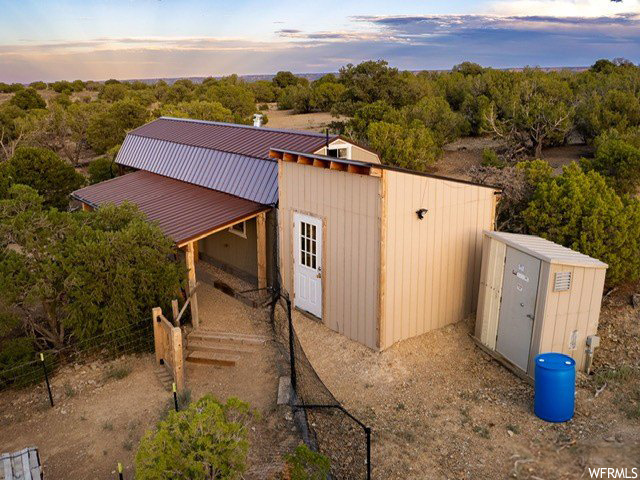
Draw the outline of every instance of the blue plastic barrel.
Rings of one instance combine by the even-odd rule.
[[[535,361],[535,378],[534,413],[540,418],[549,422],[564,422],[569,420],[574,416],[575,402],[575,361],[567,355],[558,353],[543,353],[536,356]]]

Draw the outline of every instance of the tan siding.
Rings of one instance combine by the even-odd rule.
[[[502,290],[506,245],[487,236],[483,236],[483,257],[481,271],[479,297],[476,318],[476,337],[491,349],[495,349],[498,322]]]
[[[460,320],[472,311],[479,283],[482,243],[482,231],[492,229],[494,191],[487,188],[387,170],[387,192],[388,226],[386,248],[386,283],[384,301],[386,332],[383,349],[393,343]],[[416,210],[426,208],[428,212],[423,220],[417,219]]]
[[[293,296],[293,212],[297,211],[323,219],[323,321],[328,327],[372,348],[376,348],[377,338],[376,329],[377,325],[378,269],[380,258],[380,178],[323,169],[280,161],[280,187],[279,213],[281,270],[284,288]]]
[[[549,284],[547,288],[544,323],[539,347],[535,353],[554,351],[567,354],[576,360],[577,368],[581,370],[584,366],[586,342],[588,336],[597,334],[597,329],[606,270],[601,268],[586,268],[574,266],[552,264],[550,269]],[[572,271],[572,282],[571,289],[566,292],[553,292],[553,281],[555,272]],[[576,347],[574,351],[569,348],[573,331],[577,331]]]
[[[537,354],[547,352],[559,352],[572,356],[576,361],[578,370],[584,368],[586,341],[588,336],[597,334],[597,329],[606,269],[592,263],[583,266],[575,265],[564,265],[543,260],[541,266],[529,363],[529,375],[533,377],[534,359]],[[485,345],[491,349],[495,349],[495,339],[499,314],[500,293],[495,290],[501,288],[506,245],[502,240],[484,235],[483,260],[475,332],[476,337]],[[570,271],[573,275],[570,291],[556,292],[552,291],[556,272]],[[577,332],[576,349],[570,349],[571,339],[573,331]]]
[[[351,159],[363,162],[372,163],[381,163],[378,155],[377,154],[366,149],[353,144],[344,140],[335,140],[329,144],[331,145],[338,144],[346,144],[351,146]],[[323,147],[313,153],[321,155],[326,155],[326,147]]]
[[[257,240],[256,219],[251,219],[246,222],[246,230],[247,238],[243,238],[226,230],[221,231],[205,238],[198,242],[198,246],[199,250],[205,259],[209,258],[217,264],[223,265],[235,271],[240,272],[251,278],[257,278]]]

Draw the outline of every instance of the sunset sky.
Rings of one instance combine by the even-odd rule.
[[[486,66],[505,67],[532,65],[547,66],[588,66],[599,58],[625,57],[637,64],[640,60],[640,0],[613,2],[608,0],[424,1],[328,1],[306,2],[286,0],[271,2],[248,0],[223,1],[185,0],[144,0],[58,1],[0,0],[0,82],[68,79],[144,78],[274,73],[279,70],[290,70],[298,73],[335,71],[343,64],[381,58],[402,69],[445,69],[467,59]]]

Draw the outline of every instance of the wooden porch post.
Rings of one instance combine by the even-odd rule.
[[[197,295],[194,291],[196,284],[196,274],[194,252],[195,254],[194,242],[189,242],[186,246],[185,250],[186,256],[186,265],[188,269],[188,284],[191,297],[190,305],[191,309],[193,328],[197,329],[199,326],[198,308]]]
[[[262,212],[256,217],[257,233],[257,266],[258,270],[257,274],[258,278],[258,288],[262,289],[267,287],[267,281],[266,258],[267,254],[266,235],[266,212]]]
[[[156,364],[160,365],[162,360],[163,350],[162,334],[161,327],[158,322],[159,317],[162,315],[162,311],[160,307],[152,308],[152,317],[154,336],[154,347],[156,360]]]

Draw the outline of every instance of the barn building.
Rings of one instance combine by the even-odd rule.
[[[132,202],[167,234],[185,254],[191,289],[198,282],[196,264],[200,261],[209,263],[260,288],[278,285],[280,277],[295,306],[341,334],[379,351],[394,343],[458,321],[474,311],[479,284],[483,230],[492,230],[498,190],[487,186],[381,165],[377,154],[341,136],[163,117],[129,132],[115,160],[123,174],[113,179],[80,189],[71,195],[89,210],[111,203]],[[191,305],[195,327],[198,323],[197,296]]]

